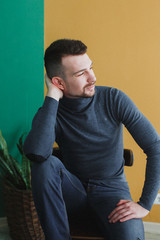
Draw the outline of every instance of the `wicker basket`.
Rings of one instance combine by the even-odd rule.
[[[11,238],[14,240],[43,240],[45,239],[43,231],[41,227],[35,207],[33,199],[31,190],[22,190],[14,189],[8,186],[9,185],[4,185],[4,190],[5,202],[7,218],[10,234]]]

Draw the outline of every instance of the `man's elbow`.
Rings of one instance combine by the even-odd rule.
[[[32,153],[28,153],[26,154],[25,154],[28,159],[33,162],[39,162],[40,163],[46,160],[46,158],[40,155],[37,155]]]

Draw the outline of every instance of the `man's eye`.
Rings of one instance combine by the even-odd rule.
[[[82,73],[77,74],[77,77],[81,76],[85,73],[84,72],[80,72]]]

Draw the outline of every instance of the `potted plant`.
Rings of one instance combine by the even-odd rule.
[[[0,176],[2,180],[4,188],[4,193],[6,212],[7,218],[10,234],[13,240],[27,239],[28,240],[45,240],[44,236],[38,217],[35,207],[32,195],[31,186],[31,182],[30,171],[31,169],[30,162],[24,153],[23,148],[23,138],[24,134],[20,137],[17,146],[22,158],[21,162],[19,162],[15,159],[9,154],[7,144],[0,130]]]

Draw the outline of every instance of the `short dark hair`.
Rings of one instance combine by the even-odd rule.
[[[62,58],[62,57],[70,55],[79,55],[83,54],[87,52],[87,46],[79,40],[65,39],[60,39],[55,41],[46,49],[44,58],[45,66],[47,74],[50,79],[54,77],[55,76],[59,76],[63,78],[65,78],[64,70],[61,62]]]

